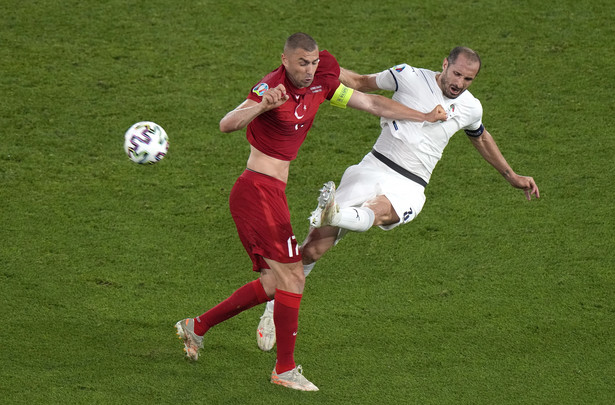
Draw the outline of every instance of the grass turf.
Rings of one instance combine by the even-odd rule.
[[[176,4],[166,1],[6,1],[0,7],[0,201],[0,321],[0,396],[5,403],[343,403],[610,403],[613,397],[614,275],[612,182],[615,142],[610,134],[613,76],[606,74],[613,62],[613,5],[606,1],[517,2],[462,1],[451,7],[421,2],[357,1],[352,4],[294,1],[224,3],[209,1]],[[463,43],[480,51],[484,67],[470,91],[483,101],[484,121],[515,170],[536,177],[543,199],[529,203],[478,156],[462,133],[453,138],[428,187],[426,208],[414,222],[388,233],[376,229],[349,236],[323,258],[309,278],[302,308],[296,357],[321,391],[315,394],[285,390],[267,383],[275,354],[258,352],[253,337],[260,309],[254,309],[213,329],[199,363],[184,362],[171,325],[178,319],[203,312],[253,277],[228,212],[228,192],[245,165],[248,149],[243,133],[220,134],[218,120],[243,100],[252,84],[278,64],[284,38],[298,30],[310,33],[346,67],[367,74],[404,62],[437,70],[449,49]],[[292,170],[287,191],[297,237],[307,233],[307,217],[322,181],[335,180],[370,149],[378,133],[378,120],[364,113],[323,106]],[[138,120],[155,120],[166,129],[172,141],[168,157],[158,165],[142,167],[130,163],[122,152],[123,131]]]

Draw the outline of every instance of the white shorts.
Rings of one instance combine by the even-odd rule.
[[[398,223],[380,226],[383,230],[390,230],[401,224],[410,222],[419,214],[423,207],[426,199],[423,186],[407,178],[393,170],[369,153],[363,159],[359,164],[348,167],[343,176],[337,189],[335,198],[340,208],[357,207],[379,195],[386,195],[400,219]]]

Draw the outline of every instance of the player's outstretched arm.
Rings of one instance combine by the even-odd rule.
[[[289,97],[283,85],[281,84],[274,88],[270,89],[264,94],[260,103],[250,99],[247,99],[236,108],[225,115],[220,122],[220,131],[227,133],[232,132],[246,127],[254,118],[263,113],[278,107],[286,102]]]
[[[347,69],[341,67],[339,79],[341,83],[350,88],[364,92],[370,92],[374,91],[379,90],[377,83],[375,74],[362,75]]]
[[[349,100],[347,105],[356,109],[366,111],[377,116],[391,119],[408,120],[420,122],[426,121],[431,122],[442,121],[446,120],[446,113],[444,109],[441,105],[437,105],[430,113],[423,113],[408,107],[384,96],[372,94],[366,94],[359,91],[354,91]]]
[[[523,190],[527,200],[531,200],[533,194],[536,198],[540,198],[539,190],[533,178],[528,176],[522,176],[515,173],[502,154],[490,133],[485,129],[481,136],[475,137],[470,137],[472,143],[484,159],[489,163],[514,187]]]

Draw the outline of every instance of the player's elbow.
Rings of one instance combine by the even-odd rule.
[[[221,132],[225,133],[229,133],[234,131],[237,130],[236,126],[225,117],[220,121],[219,126]]]
[[[386,110],[384,102],[388,100],[383,96],[378,95],[374,94],[366,94],[366,111],[376,116],[380,117],[384,115]]]
[[[228,126],[221,122],[220,123],[219,128],[221,132],[225,133],[229,133],[233,131],[228,127]]]
[[[370,113],[374,115],[379,116],[379,107],[377,101],[378,96],[355,91],[351,97],[347,105],[352,108]]]

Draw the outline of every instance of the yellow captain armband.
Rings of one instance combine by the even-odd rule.
[[[341,108],[345,108],[348,102],[354,91],[353,89],[347,87],[342,84],[340,84],[330,101],[331,105]]]

